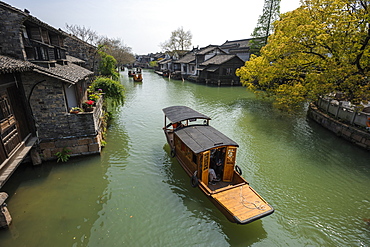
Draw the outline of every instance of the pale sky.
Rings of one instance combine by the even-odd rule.
[[[262,13],[264,0],[229,0],[225,1],[209,0],[1,0],[21,10],[28,9],[33,16],[55,28],[60,28],[66,31],[65,24],[84,26],[95,31],[100,35],[121,39],[126,45],[132,48],[133,53],[142,55],[161,51],[159,45],[170,38],[171,32],[182,26],[185,31],[190,30],[193,36],[192,45],[202,47],[212,44],[221,45],[227,40],[236,40],[249,38],[257,23],[258,18]],[[299,7],[299,0],[281,0],[280,13],[291,11]]]

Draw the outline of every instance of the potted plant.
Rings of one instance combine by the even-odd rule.
[[[91,112],[93,111],[93,107],[95,103],[93,100],[89,100],[85,102],[84,101],[83,105],[85,112]]]
[[[73,107],[70,109],[70,113],[76,114],[80,112],[84,112],[83,111],[81,108],[77,107]]]
[[[90,94],[89,96],[89,100],[93,101],[94,103],[98,101],[100,97],[98,94]]]

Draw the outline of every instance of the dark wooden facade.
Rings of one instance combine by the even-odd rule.
[[[30,136],[35,134],[35,128],[30,111],[30,109],[27,103],[23,87],[21,82],[20,73],[16,71],[21,69],[21,67],[13,68],[10,66],[7,68],[2,67],[0,74],[0,143],[0,164],[9,159],[18,146]],[[0,64],[4,66],[4,60],[6,60],[8,65],[10,61],[16,63],[18,67],[23,62],[15,62],[12,59],[1,57]]]
[[[223,85],[241,85],[240,82],[239,77],[237,77],[235,73],[236,69],[244,65],[244,63],[238,56],[234,55],[216,55],[216,56],[202,63],[199,67],[200,72],[199,77],[199,82],[204,82],[208,84],[212,84],[220,86]]]

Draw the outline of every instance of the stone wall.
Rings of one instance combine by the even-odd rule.
[[[68,54],[72,56],[80,59],[86,62],[83,66],[83,67],[92,71],[97,72],[98,68],[98,58],[99,58],[96,47],[85,42],[71,35],[68,35],[64,41],[66,48],[67,46]]]
[[[0,3],[0,54],[5,55],[22,60],[25,60],[25,56],[23,48],[21,32],[22,23],[26,18],[26,14],[9,6],[4,3]]]
[[[328,98],[319,98],[319,100],[315,103],[318,108],[322,111],[328,113],[336,119],[340,119],[343,122],[350,123],[348,124],[354,125],[365,128],[367,127],[367,123],[370,118],[370,113],[365,112],[356,110],[355,106],[351,105],[346,101],[339,101],[334,99]]]
[[[30,96],[29,102],[34,116],[40,138],[57,138],[66,136],[66,134],[74,130],[74,128],[82,129],[82,127],[74,124],[77,121],[75,116],[71,116],[68,111],[65,100],[63,85],[64,82],[55,78],[47,76],[34,72],[28,72],[21,75],[26,95]],[[83,127],[88,127],[88,125],[84,125]]]
[[[22,79],[26,95],[30,95],[30,104],[35,119],[38,135],[40,142],[40,153],[43,160],[56,159],[55,153],[62,151],[64,147],[70,149],[72,156],[100,153],[101,149],[101,130],[102,100],[99,101],[93,112],[86,112],[75,114],[69,113],[65,102],[65,98],[62,81],[55,78],[50,77],[34,72],[27,72],[22,74]],[[40,82],[35,86],[36,82]]]
[[[65,148],[71,151],[70,154],[71,156],[75,156],[95,154],[99,154],[101,151],[101,134],[99,133],[98,135],[89,137],[72,137],[54,140],[45,140],[40,143],[39,148],[39,152],[43,160],[52,160],[56,159],[55,153],[62,152],[64,148]]]
[[[370,150],[370,133],[354,126],[349,125],[341,122],[335,119],[321,111],[314,104],[310,104],[308,112],[308,116],[315,121],[324,127],[333,132],[339,136],[367,150]]]

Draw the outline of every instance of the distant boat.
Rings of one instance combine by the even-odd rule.
[[[141,73],[139,74],[134,74],[133,77],[134,82],[142,82],[143,78],[142,79],[142,74]]]
[[[163,109],[165,117],[163,130],[171,149],[171,157],[176,157],[182,167],[191,178],[191,183],[192,187],[198,187],[225,216],[230,222],[241,224],[246,224],[271,214],[275,211],[249,184],[241,175],[242,171],[235,163],[238,144],[214,128],[208,125],[211,118],[185,106],[172,106]]]
[[[128,76],[131,77],[133,77],[135,74],[135,72],[130,70],[128,72]]]

